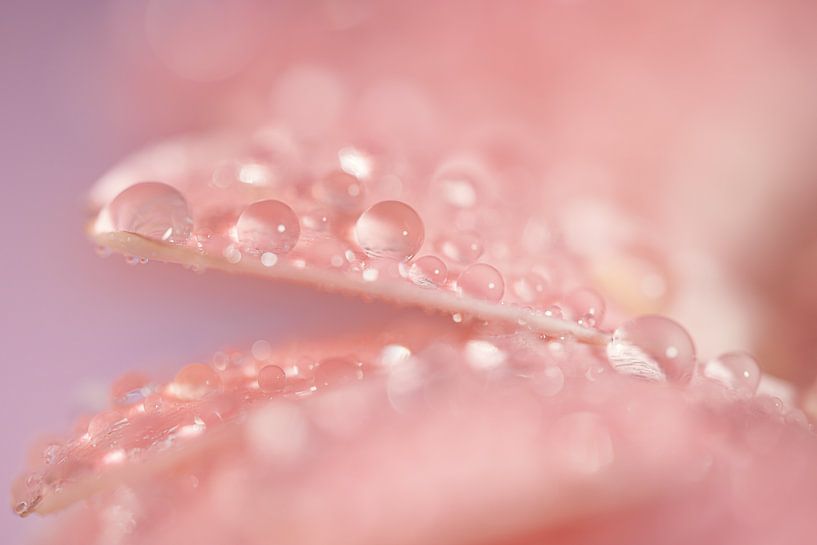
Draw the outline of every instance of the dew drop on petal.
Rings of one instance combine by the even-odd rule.
[[[373,205],[358,218],[355,227],[355,235],[359,245],[368,256],[375,257],[382,257],[402,261],[409,259],[414,256],[423,244],[425,234],[422,220],[415,210],[403,202],[397,201],[382,201]]]
[[[236,235],[240,244],[245,248],[261,253],[273,253],[279,255],[288,253],[296,244],[300,235],[300,228],[298,217],[288,205],[280,201],[274,200],[264,200],[249,205],[241,213],[236,224]]]
[[[269,393],[282,391],[286,384],[286,374],[280,367],[273,365],[268,365],[261,368],[258,373],[257,381],[261,390]]]
[[[756,392],[760,379],[760,370],[757,362],[751,354],[740,351],[736,351],[723,354],[703,364],[702,369],[703,376],[721,383],[739,393],[751,396]]]
[[[493,266],[483,263],[477,263],[465,269],[460,275],[457,281],[457,287],[461,295],[492,302],[498,302],[502,299],[504,292],[504,281],[500,272]]]
[[[605,303],[603,298],[595,290],[588,288],[579,288],[569,293],[565,298],[566,307],[569,311],[571,316],[581,325],[588,327],[595,327],[602,320],[605,310]]]
[[[342,170],[336,170],[328,173],[318,180],[312,187],[312,194],[315,199],[324,204],[350,212],[358,211],[363,208],[365,201],[365,187],[358,178]]]
[[[201,398],[220,387],[220,380],[216,372],[208,365],[198,363],[194,363],[186,366],[179,371],[174,380],[168,387],[170,394],[180,399],[189,400]]]
[[[172,243],[183,243],[191,233],[193,221],[185,198],[178,190],[166,184],[155,182],[143,182],[131,186],[120,193],[109,203],[107,208],[113,227],[116,231],[130,232],[152,239]]]
[[[410,280],[415,284],[422,287],[435,287],[443,286],[446,281],[448,272],[445,263],[440,259],[435,256],[427,255],[418,258],[409,264],[401,264],[401,274]]]
[[[335,357],[322,360],[318,363],[314,371],[314,378],[315,386],[319,389],[345,385],[356,381],[362,378],[362,371],[352,360],[340,357]]]
[[[607,347],[608,358],[613,368],[621,373],[654,380],[668,380],[672,382],[685,383],[689,381],[695,366],[695,347],[690,335],[680,324],[668,318],[657,315],[644,315],[631,320],[616,329]]]

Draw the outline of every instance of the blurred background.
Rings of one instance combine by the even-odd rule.
[[[656,308],[685,322],[707,356],[732,347],[753,350],[767,371],[805,387],[814,378],[817,353],[817,4],[808,0],[750,1],[605,2],[598,0],[401,2],[364,0],[38,0],[0,3],[0,166],[3,172],[2,227],[3,266],[1,283],[4,410],[0,416],[6,445],[0,452],[0,483],[6,485],[22,463],[26,444],[39,433],[62,428],[104,393],[106,383],[126,369],[139,368],[167,374],[181,363],[226,346],[316,330],[337,331],[343,325],[325,308],[343,308],[346,325],[376,321],[394,310],[295,288],[160,265],[130,267],[120,258],[99,259],[84,235],[87,193],[96,178],[127,153],[156,140],[183,132],[226,126],[248,127],[279,118],[310,139],[350,116],[369,129],[370,140],[404,138],[404,144],[457,138],[457,126],[478,120],[507,147],[530,147],[547,175],[537,179],[568,239],[583,241],[585,255],[602,270],[598,283],[614,297],[618,287],[604,278],[617,227],[628,224],[650,233],[648,259],[640,249],[624,255],[661,268],[668,294]],[[0,533],[13,543],[36,521],[20,522],[4,509],[0,515]]]

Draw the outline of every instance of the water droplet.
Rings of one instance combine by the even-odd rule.
[[[474,262],[484,253],[484,247],[480,236],[473,232],[469,231],[465,231],[438,239],[435,245],[436,249],[445,257],[458,263],[465,264],[469,264]]]
[[[401,274],[405,277],[409,279],[415,284],[422,287],[439,287],[444,285],[446,281],[448,272],[445,263],[440,259],[435,256],[427,255],[418,258],[409,264],[401,263]]]
[[[242,258],[241,251],[234,244],[230,244],[224,249],[223,254],[224,258],[231,264],[236,264],[240,262]]]
[[[502,299],[504,292],[504,281],[500,272],[492,266],[484,263],[477,263],[465,269],[460,275],[457,281],[457,287],[461,295],[492,302],[498,302]]]
[[[236,234],[238,241],[244,248],[261,253],[269,252],[279,255],[288,253],[296,244],[300,235],[300,227],[298,218],[290,207],[281,201],[273,200],[266,200],[251,204],[243,210],[236,223]]]
[[[564,319],[564,314],[560,306],[556,305],[549,305],[543,309],[543,313],[546,317],[558,319]]]
[[[362,209],[365,203],[365,188],[358,178],[340,169],[327,174],[315,183],[312,188],[312,194],[315,199],[325,204],[342,209],[348,212],[353,212]]]
[[[143,182],[131,186],[123,191],[109,203],[107,208],[114,230],[134,233],[152,239],[172,243],[183,243],[190,234],[193,222],[186,200],[178,190],[166,184],[155,182]]]
[[[355,235],[358,243],[367,255],[374,257],[382,257],[402,261],[409,259],[414,256],[423,244],[424,236],[424,225],[419,215],[408,205],[399,201],[382,201],[373,205],[358,218],[355,227]]]
[[[708,378],[719,382],[741,394],[751,396],[756,392],[760,379],[760,370],[757,362],[753,356],[745,352],[737,351],[723,354],[709,361],[702,366],[702,374]]]
[[[268,365],[261,368],[258,373],[257,381],[261,390],[269,393],[282,391],[286,384],[286,374],[280,367],[273,365]]]
[[[668,318],[657,315],[645,315],[626,322],[615,331],[607,349],[608,358],[611,364],[618,372],[652,380],[668,380],[679,383],[685,383],[690,380],[695,364],[695,348],[692,340],[687,331],[678,323]]]
[[[337,357],[322,360],[318,363],[314,371],[314,378],[315,386],[320,389],[344,385],[354,382],[362,378],[362,371],[351,359]]]
[[[220,380],[217,374],[212,368],[207,365],[198,363],[194,363],[186,366],[180,370],[172,383],[168,385],[168,392],[175,397],[186,400],[200,399],[211,392],[216,390],[220,384]]]
[[[581,325],[588,327],[595,327],[602,320],[605,310],[605,303],[603,298],[595,290],[588,288],[579,288],[568,294],[565,300],[566,307],[570,312],[570,316]]]

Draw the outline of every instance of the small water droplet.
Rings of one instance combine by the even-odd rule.
[[[751,396],[756,392],[760,379],[760,370],[757,362],[751,354],[745,352],[737,351],[723,354],[703,364],[702,369],[703,375],[724,385],[741,394]]]
[[[143,182],[131,186],[123,191],[109,203],[107,208],[114,230],[133,233],[152,239],[172,243],[183,243],[190,234],[193,222],[186,199],[178,190],[166,184],[155,182]]]
[[[300,227],[298,218],[290,207],[281,201],[273,200],[265,200],[251,204],[243,210],[236,223],[236,237],[243,248],[260,253],[273,253],[279,255],[288,253],[296,244],[300,235]]]
[[[418,258],[409,264],[407,263],[401,263],[400,267],[401,275],[409,279],[415,284],[422,287],[439,287],[445,285],[448,272],[445,263],[440,259],[435,256],[427,255]]]
[[[595,290],[588,288],[579,288],[569,293],[565,299],[566,307],[569,310],[571,318],[586,327],[595,327],[603,318],[605,310],[605,303],[603,298]]]
[[[126,255],[125,254],[124,259],[127,265],[134,266],[141,264],[141,259],[137,256],[130,255]]]
[[[484,247],[480,236],[473,232],[469,231],[465,231],[446,236],[438,239],[435,245],[436,249],[445,257],[458,263],[465,264],[469,264],[475,262],[484,253]]]
[[[409,259],[414,256],[423,244],[424,236],[424,225],[419,215],[408,205],[399,201],[382,201],[375,204],[363,213],[358,219],[355,226],[355,235],[358,243],[367,255],[374,257],[382,257],[402,261]]]
[[[612,367],[621,373],[654,380],[668,380],[679,383],[685,383],[690,380],[695,364],[695,349],[693,341],[686,330],[678,323],[668,318],[657,315],[644,315],[629,321],[616,329],[610,342],[607,347],[607,354]]]
[[[556,305],[549,305],[543,309],[543,313],[546,317],[558,319],[564,319],[564,314],[560,306]]]
[[[502,299],[504,292],[504,281],[500,272],[493,266],[483,263],[477,263],[465,269],[460,275],[457,281],[457,287],[461,295],[492,302],[498,302]]]
[[[280,367],[273,365],[268,365],[263,367],[259,370],[257,379],[259,387],[262,391],[270,393],[282,391],[286,384],[286,374]]]
[[[325,175],[312,186],[312,194],[315,199],[325,204],[351,212],[362,209],[365,202],[365,188],[358,178],[342,170],[336,170]]]
[[[208,365],[197,363],[193,363],[182,368],[168,387],[169,393],[175,397],[186,400],[200,399],[211,392],[216,390],[220,385],[220,380],[216,372]]]
[[[338,357],[321,360],[316,366],[314,370],[314,382],[316,387],[320,389],[344,385],[354,382],[362,378],[362,370],[350,359]]]
[[[224,249],[223,254],[224,258],[231,264],[236,264],[240,262],[242,258],[242,254],[235,244],[230,244]]]

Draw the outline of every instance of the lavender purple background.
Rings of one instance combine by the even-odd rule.
[[[0,427],[5,445],[0,450],[0,488],[5,492],[22,465],[26,447],[39,433],[64,430],[83,408],[83,392],[91,392],[127,369],[147,369],[165,376],[191,358],[205,358],[226,344],[242,345],[259,338],[276,339],[307,329],[336,330],[352,321],[376,320],[390,310],[303,289],[213,273],[198,275],[168,265],[129,266],[118,256],[100,260],[82,232],[87,219],[84,196],[95,179],[121,156],[155,138],[207,123],[170,100],[162,101],[162,91],[180,84],[175,76],[145,56],[134,56],[122,49],[112,21],[113,12],[127,3],[92,0],[4,1],[0,5],[0,161],[3,189],[0,235],[3,255],[0,281],[2,364]],[[37,516],[22,522],[5,507],[0,510],[0,542],[16,544],[41,523]],[[144,69],[153,85],[151,89],[122,89],[130,83],[125,74]],[[199,98],[221,92],[218,84],[183,84],[183,91]],[[328,310],[338,310],[343,304],[343,318]]]

